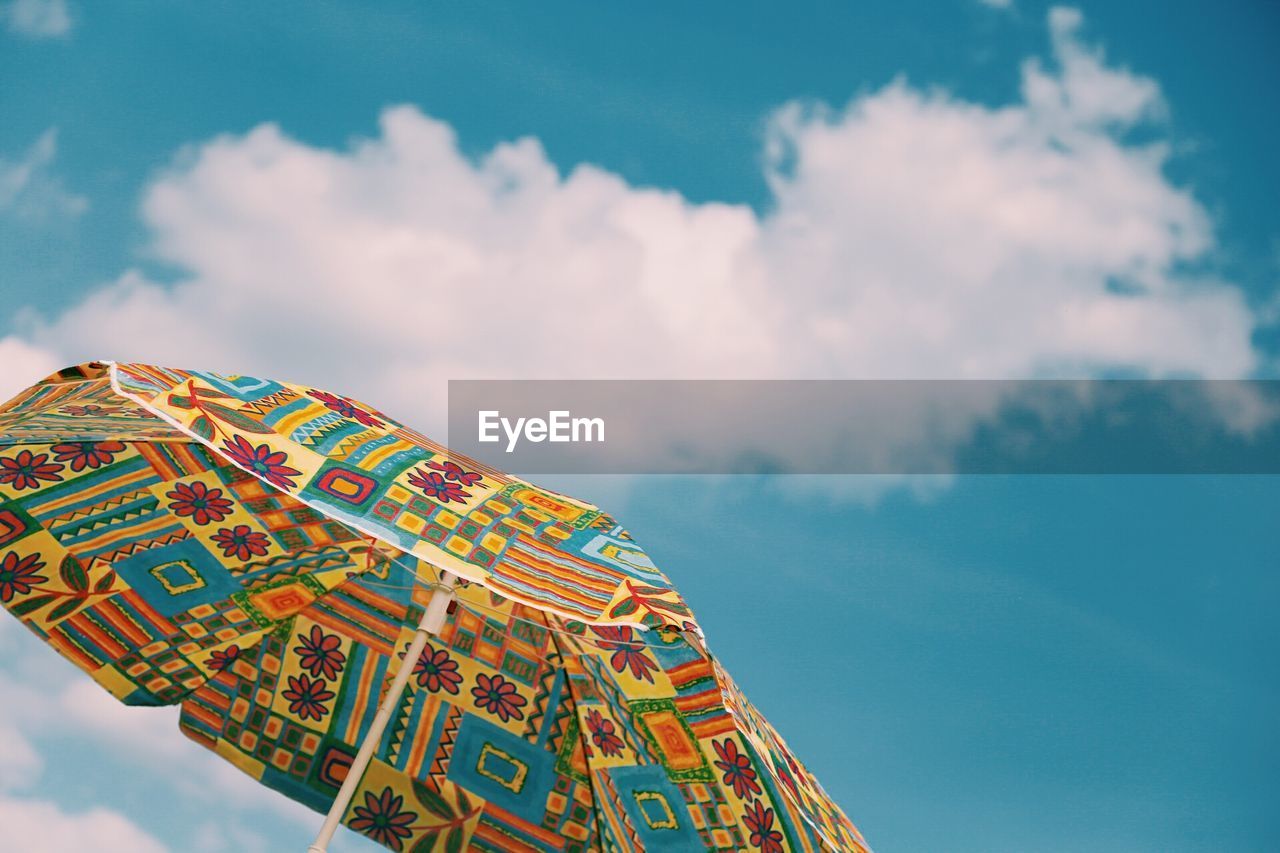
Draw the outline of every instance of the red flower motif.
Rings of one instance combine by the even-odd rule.
[[[57,461],[70,464],[72,472],[80,472],[87,468],[94,469],[113,463],[115,455],[125,450],[125,444],[117,441],[105,441],[103,442],[75,442],[56,445],[51,448]]]
[[[747,799],[749,795],[757,796],[762,793],[749,754],[739,751],[736,741],[730,737],[721,742],[712,741],[712,744],[718,758],[713,764],[723,772],[723,782],[731,787],[736,795],[742,799]]]
[[[591,740],[600,749],[602,754],[606,756],[617,756],[621,754],[625,744],[617,733],[614,723],[602,715],[595,708],[587,711],[586,724],[591,734]]]
[[[642,650],[645,644],[640,640],[634,638],[632,628],[625,626],[593,627],[591,629],[606,641],[598,644],[601,648],[614,651],[609,661],[612,668],[619,673],[629,670],[635,678],[653,683],[654,679],[652,671],[659,668],[656,662],[649,658]]]
[[[764,853],[783,853],[782,836],[781,832],[773,828],[774,818],[774,811],[770,808],[765,808],[761,800],[754,800],[746,809],[743,815],[743,821],[750,832],[749,843]]]
[[[330,711],[323,703],[335,698],[335,693],[327,689],[327,683],[322,680],[313,680],[306,674],[288,677],[288,689],[281,694],[289,701],[289,710],[303,719],[313,719],[318,721]]]
[[[309,395],[323,403],[326,407],[344,417],[353,419],[366,426],[377,427],[383,426],[383,422],[368,411],[356,404],[350,399],[319,390],[309,390]]]
[[[442,691],[455,695],[459,694],[459,686],[463,679],[458,670],[458,663],[443,649],[435,650],[428,644],[413,670],[418,685],[434,692]]]
[[[270,541],[266,534],[251,529],[248,525],[241,524],[231,528],[222,528],[212,536],[213,541],[223,549],[223,557],[234,557],[243,562],[255,556],[261,557],[267,554]]]
[[[483,478],[481,474],[467,471],[457,464],[449,461],[438,463],[433,461],[428,463],[428,467],[440,472],[444,475],[445,479],[458,482],[463,486],[473,486]]]
[[[357,805],[353,810],[353,816],[347,825],[352,829],[395,851],[403,851],[403,840],[411,837],[413,833],[410,827],[418,817],[416,813],[402,809],[403,797],[397,794],[388,785],[377,797],[370,791],[365,791],[365,805]]]
[[[224,496],[222,489],[216,488],[211,489],[202,482],[196,481],[191,483],[177,483],[174,489],[165,494],[171,501],[168,508],[180,517],[191,517],[196,524],[201,526],[221,521],[231,514],[233,506],[232,502]]]
[[[517,693],[515,685],[500,675],[489,676],[482,673],[477,676],[477,686],[472,688],[472,694],[478,706],[482,709],[497,716],[504,722],[512,718],[523,719],[525,714],[519,709],[527,703],[527,699]]]
[[[223,442],[223,448],[227,455],[238,465],[284,491],[296,487],[293,478],[301,474],[300,471],[285,464],[289,459],[284,451],[273,451],[268,444],[252,445],[239,435],[230,440]]]
[[[230,646],[221,650],[214,651],[206,661],[206,665],[217,671],[221,672],[226,670],[237,660],[242,656],[242,650],[237,646]]]
[[[409,484],[420,489],[428,497],[446,503],[453,501],[461,502],[472,496],[465,491],[460,483],[447,481],[442,474],[435,472],[428,472],[418,467],[409,477]]]
[[[28,450],[24,449],[11,458],[0,458],[0,484],[8,484],[18,491],[39,488],[40,481],[57,482],[63,479],[60,473],[65,466],[59,463],[49,461],[49,453],[33,454]]]
[[[299,654],[301,666],[309,671],[313,677],[323,677],[331,680],[335,679],[345,663],[346,655],[340,651],[341,639],[336,635],[326,635],[319,625],[313,625],[309,635],[298,634],[300,645],[293,650]]]
[[[46,565],[39,558],[40,554],[31,554],[20,559],[15,552],[8,552],[0,561],[0,601],[8,603],[17,595],[27,595],[35,586],[49,582],[47,578],[37,573]]]

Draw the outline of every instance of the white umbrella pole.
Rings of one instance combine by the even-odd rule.
[[[440,582],[433,586],[433,593],[400,668],[375,716],[371,726],[363,741],[314,842],[308,849],[308,853],[326,853],[327,846],[340,823],[381,738],[384,731],[430,636],[439,632],[445,621],[448,606],[454,597],[454,588],[458,578],[447,572],[442,572]]]

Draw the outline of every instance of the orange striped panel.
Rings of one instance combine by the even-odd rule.
[[[97,659],[70,638],[54,627],[47,636],[47,642],[65,657],[84,670],[91,673],[104,663]]]
[[[131,616],[123,611],[114,601],[107,599],[95,607],[95,614],[109,626],[138,648],[154,639]]]
[[[39,508],[40,517],[47,517],[54,514],[60,509],[75,504],[80,504],[98,495],[104,494],[130,484],[136,484],[140,486],[153,477],[153,473],[146,467],[138,470],[126,473],[72,490],[66,496],[42,504]]]
[[[344,742],[353,744],[358,742],[361,724],[372,700],[376,698],[372,696],[373,686],[375,678],[375,668],[372,664],[368,664],[361,670],[356,701],[352,709],[347,728],[343,735]]]
[[[127,590],[119,595],[138,611],[147,626],[151,627],[157,636],[166,637],[177,633],[176,627],[147,603],[145,599],[133,590]],[[150,641],[150,636],[143,643]]]
[[[120,644],[114,636],[100,628],[89,615],[89,611],[82,611],[66,620],[66,624],[88,637],[106,654],[108,660],[116,660],[127,652],[128,648]]]
[[[554,849],[562,848],[565,839],[561,836],[530,823],[502,809],[493,819],[511,824],[527,835],[532,836],[538,841]],[[500,827],[482,821],[477,825],[475,835],[487,840],[506,851],[530,851],[530,853],[540,853],[540,848],[530,846],[509,834],[501,831]],[[490,805],[490,809],[495,807]]]

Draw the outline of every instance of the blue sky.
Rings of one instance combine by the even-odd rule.
[[[64,363],[102,356],[280,376],[357,393],[413,422],[436,428],[447,377],[1011,377],[1129,371],[1150,375],[1277,376],[1278,116],[1270,107],[1280,15],[1269,3],[1078,4],[1075,12],[1019,0],[835,5],[653,4],[646,7],[293,3],[208,5],[17,2],[4,3],[0,58],[0,326],[0,397]],[[891,489],[871,501],[826,484],[652,478],[575,483],[575,491],[616,510],[692,601],[714,649],[880,851],[1263,850],[1277,835],[1277,590],[1276,477],[969,477],[922,493]],[[89,833],[111,849],[285,849],[307,837],[308,817],[252,788],[180,738],[163,712],[114,711],[34,641],[2,625],[0,816],[60,851]],[[176,783],[184,766],[207,784]]]
[[[769,204],[759,165],[764,117],[783,102],[808,97],[837,105],[901,76],[922,85],[940,85],[978,104],[1002,104],[1017,96],[1019,61],[1046,51],[1045,4],[1017,3],[1005,10],[961,1],[878,3],[780,13],[770,4],[651,5],[646,13],[586,3],[563,5],[553,12],[508,3],[411,13],[416,4],[275,3],[266,8],[179,7],[146,1],[74,10],[74,27],[60,39],[7,38],[0,62],[1,152],[15,158],[49,127],[58,128],[58,172],[70,190],[90,198],[93,206],[69,233],[7,241],[0,260],[6,297],[51,311],[138,261],[147,237],[136,216],[142,188],[182,147],[272,121],[312,145],[339,146],[354,135],[375,133],[377,113],[388,104],[410,103],[454,126],[466,151],[477,153],[517,136],[535,135],[562,169],[584,162],[601,164],[634,184],[676,188],[689,199]],[[1280,216],[1271,200],[1280,172],[1267,142],[1280,132],[1280,117],[1263,105],[1280,68],[1273,46],[1279,13],[1267,2],[1236,2],[1213,13],[1186,1],[1165,4],[1157,16],[1140,3],[1084,4],[1090,31],[1120,63],[1157,79],[1171,107],[1167,134],[1180,153],[1168,171],[1193,188],[1222,225],[1223,266],[1261,295],[1274,283]]]

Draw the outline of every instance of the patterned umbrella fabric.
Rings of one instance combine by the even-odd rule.
[[[368,406],[316,389],[255,378],[92,362],[50,376],[0,409],[0,604],[128,705],[180,704],[182,731],[268,786],[323,813],[351,774],[354,797],[340,816],[346,826],[395,851],[867,850],[858,832],[706,650],[689,608],[626,531],[602,511],[458,457]],[[450,613],[418,658],[405,655],[441,579],[461,578]],[[371,733],[372,760],[361,774],[356,751]],[[375,719],[380,701],[391,712],[384,732]],[[402,695],[388,690],[397,675],[408,681]]]

